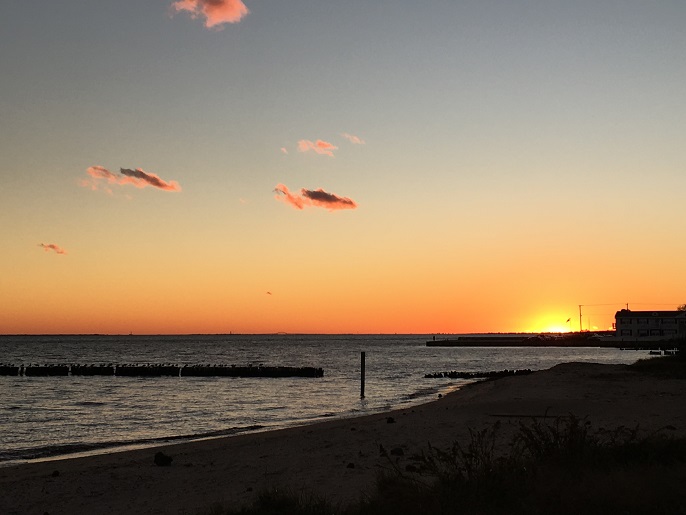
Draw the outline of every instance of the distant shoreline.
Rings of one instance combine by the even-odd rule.
[[[426,338],[432,336],[445,336],[494,335],[513,335],[532,336],[540,334],[571,334],[569,333],[512,332],[489,332],[449,333],[363,333],[353,332],[331,333],[269,332],[271,333],[0,333],[0,337],[111,337],[144,337],[161,336],[168,337],[177,336],[182,337],[205,336],[211,337],[222,336],[245,336],[249,337],[280,336],[352,336],[391,337],[393,336]]]

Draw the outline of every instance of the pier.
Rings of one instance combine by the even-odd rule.
[[[426,346],[433,347],[619,347],[621,342],[614,339],[614,332],[600,331],[594,332],[551,334],[546,333],[538,334],[497,334],[475,335],[462,335],[451,338],[439,339],[435,338],[426,342]]]

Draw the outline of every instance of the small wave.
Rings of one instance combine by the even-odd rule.
[[[284,406],[266,406],[261,408],[257,408],[256,411],[262,412],[273,411],[277,411],[284,410],[287,408]]]
[[[406,400],[410,400],[424,397],[436,394],[438,393],[439,389],[435,387],[426,387],[405,395],[402,398]]]
[[[103,402],[91,401],[83,401],[81,402],[77,402],[73,404],[76,406],[88,406],[93,407],[104,406],[107,404]]]

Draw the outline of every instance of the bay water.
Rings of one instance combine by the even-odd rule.
[[[631,363],[645,356],[648,351],[624,351],[612,348],[500,347],[426,347],[433,335],[98,335],[0,336],[0,364],[146,364],[323,367],[324,377],[318,378],[143,377],[91,376],[42,377],[0,376],[0,466],[23,461],[155,445],[172,441],[213,437],[306,424],[335,417],[352,417],[430,401],[471,381],[445,378],[438,379],[424,378],[425,374],[449,371],[476,372],[525,369],[542,370],[563,362]],[[366,398],[360,399],[360,353],[366,353]]]

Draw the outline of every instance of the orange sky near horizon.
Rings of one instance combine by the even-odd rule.
[[[295,246],[290,261],[282,251],[278,264],[260,253],[234,256],[229,248],[212,259],[174,256],[156,260],[152,272],[132,258],[121,254],[94,270],[87,264],[96,257],[92,251],[81,257],[78,249],[64,256],[33,253],[24,256],[36,272],[30,278],[10,274],[3,279],[3,290],[16,292],[12,297],[0,297],[0,323],[4,333],[182,334],[187,333],[411,333],[528,332],[578,330],[578,298],[585,301],[582,309],[584,329],[610,329],[615,311],[624,307],[624,302],[607,303],[611,291],[625,291],[631,309],[673,309],[678,305],[631,304],[631,299],[654,300],[654,280],[628,292],[623,283],[626,271],[621,268],[606,276],[582,277],[583,285],[567,269],[571,262],[558,255],[551,267],[552,256],[522,253],[518,260],[512,256],[505,266],[494,254],[434,248],[398,256],[391,252],[367,255],[368,249],[346,254],[343,260],[335,248],[308,259]],[[594,258],[583,265],[590,271],[598,261]]]

